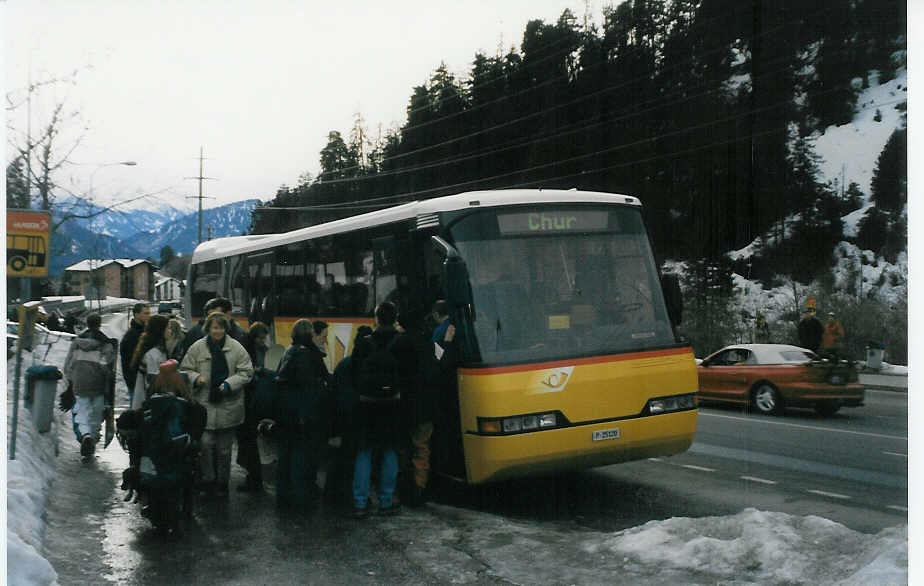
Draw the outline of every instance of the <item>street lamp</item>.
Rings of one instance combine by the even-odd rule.
[[[135,161],[118,161],[107,163],[99,164],[91,174],[89,180],[89,187],[88,192],[92,197],[93,193],[93,181],[96,174],[102,168],[114,166],[135,166],[139,163]],[[101,311],[100,287],[98,279],[94,278],[94,271],[93,267],[95,259],[90,259],[90,272],[91,284],[95,284],[98,311]],[[103,285],[105,288],[105,277],[101,276],[103,279]]]

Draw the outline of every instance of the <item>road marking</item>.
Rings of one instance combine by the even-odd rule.
[[[715,472],[716,470],[710,468],[692,465],[684,464],[680,466],[687,468],[700,471],[711,472]]]
[[[826,431],[864,436],[901,440],[907,441],[908,437],[887,435],[868,432],[860,432],[848,430],[842,430],[820,426],[810,426],[777,421],[765,420],[757,418],[745,418],[709,413],[704,413],[701,409],[698,415],[702,416],[723,418],[744,421],[774,425],[779,425],[819,431]]]
[[[750,476],[740,476],[741,479],[770,485],[774,485],[778,483],[775,481]]]
[[[906,454],[898,453],[886,451],[884,451],[881,453],[888,455],[903,457],[907,458],[909,456]]]
[[[890,505],[886,507],[888,508],[905,512],[909,512],[908,511],[907,507]]]
[[[648,461],[656,462],[660,462],[663,461],[659,458],[648,458]]]
[[[823,496],[840,499],[851,499],[852,497],[845,495],[834,493],[816,490],[807,490],[807,492]]]

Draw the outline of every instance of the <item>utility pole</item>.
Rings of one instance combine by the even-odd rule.
[[[194,198],[199,200],[198,205],[198,239],[197,244],[202,244],[202,216],[203,208],[202,199],[215,199],[211,197],[205,197],[203,194],[203,180],[215,180],[216,178],[207,177],[203,176],[203,162],[204,158],[203,153],[203,147],[200,145],[199,168],[199,172],[198,176],[192,177],[186,177],[185,179],[198,179],[198,196],[196,197],[189,196],[190,199]]]

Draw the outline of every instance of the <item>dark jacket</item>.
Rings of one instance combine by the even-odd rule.
[[[418,367],[417,352],[410,337],[401,336],[392,347],[392,352],[399,367],[402,397],[400,401],[373,402],[365,401],[361,395],[354,411],[353,428],[358,447],[397,447],[404,436],[409,419],[406,396],[414,394],[414,387],[418,382],[416,375]],[[375,349],[376,344],[386,348],[399,333],[392,327],[378,327],[371,335],[356,341],[351,363],[354,381],[360,380],[363,362]]]
[[[823,327],[819,319],[813,316],[806,316],[798,323],[798,329],[799,345],[812,351],[817,352],[821,344],[823,332]]]
[[[405,339],[407,344],[413,348],[416,366],[415,371],[409,374],[413,382],[409,387],[405,404],[409,418],[408,422],[412,429],[418,425],[434,421],[438,407],[438,399],[441,376],[440,363],[436,356],[434,345],[422,332],[409,330],[399,336]]]
[[[123,378],[129,390],[134,387],[137,376],[137,367],[131,368],[131,360],[139,340],[144,330],[144,325],[132,319],[130,323],[130,327],[123,337],[120,343],[120,355]]]
[[[274,407],[275,421],[285,429],[311,421],[317,422],[321,420],[325,424],[330,376],[323,361],[324,354],[313,342],[305,344],[293,343],[286,351],[280,363],[275,382],[275,391],[276,399]]]

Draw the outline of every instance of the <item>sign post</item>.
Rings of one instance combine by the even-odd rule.
[[[51,213],[46,211],[7,209],[7,264],[8,276],[27,277],[47,277],[49,272],[51,219]]]
[[[19,306],[19,335],[17,347],[14,380],[13,407],[9,450],[10,448],[9,460],[15,460],[16,440],[18,421],[20,381],[21,377],[22,355],[24,346],[33,349],[34,325],[40,303],[39,301],[31,301]]]

